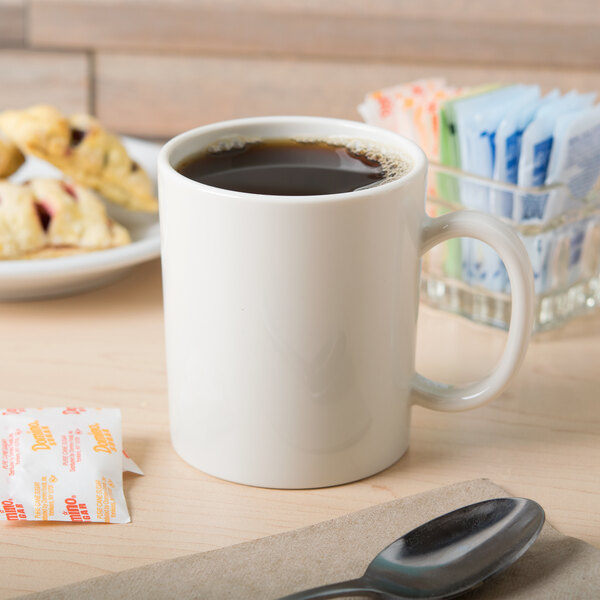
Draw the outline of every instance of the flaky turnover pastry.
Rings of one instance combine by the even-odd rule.
[[[145,171],[130,157],[118,137],[106,131],[95,117],[87,115],[74,115],[68,118],[52,106],[41,105],[23,110],[13,110],[0,113],[0,130],[26,155],[32,155],[51,163],[76,182],[97,191],[108,200],[132,210],[155,212],[158,207],[153,191],[153,184]]]
[[[54,179],[36,179],[21,185],[4,181],[0,182],[0,259],[11,259],[56,257],[121,246],[131,241],[126,229],[108,217],[104,205],[93,192],[81,186]]]
[[[8,177],[18,170],[20,166],[24,163],[25,159],[24,155],[14,143],[0,134],[0,178],[4,178]]]

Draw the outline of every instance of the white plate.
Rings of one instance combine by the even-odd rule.
[[[160,240],[158,216],[154,214],[132,212],[107,204],[109,215],[129,229],[133,243],[120,247],[71,256],[31,260],[0,260],[0,301],[28,300],[67,295],[87,291],[108,284],[123,275],[134,265],[156,258],[160,255]],[[133,138],[123,138],[123,142],[132,158],[144,168],[152,179],[156,181],[156,164],[160,145]],[[28,158],[27,162],[11,179],[15,181],[23,181],[36,177],[60,177],[60,172],[40,159]]]

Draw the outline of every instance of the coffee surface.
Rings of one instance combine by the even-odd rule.
[[[290,139],[270,139],[235,144],[231,147],[216,146],[183,160],[176,168],[182,174],[189,178],[207,185],[227,190],[266,195],[303,196],[335,194],[352,191],[378,184],[389,178],[389,173],[384,166],[385,162],[349,146],[333,144],[323,141],[302,141]]]

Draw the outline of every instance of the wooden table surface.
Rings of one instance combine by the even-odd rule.
[[[127,278],[101,290],[64,299],[0,305],[0,396],[3,407],[83,405],[122,408],[125,448],[146,473],[143,477],[125,473],[125,492],[133,522],[127,525],[0,522],[0,598],[6,598],[191,553],[212,549],[297,528],[397,498],[463,480],[486,477],[505,487],[511,494],[535,498],[546,510],[548,520],[564,533],[600,546],[600,313],[574,320],[561,330],[535,338],[519,376],[503,396],[487,406],[467,413],[445,414],[415,408],[410,450],[398,463],[374,477],[348,485],[321,490],[285,491],[252,488],[217,480],[192,468],[177,457],[169,443],[160,272],[158,260],[134,269]],[[478,377],[490,369],[501,352],[506,334],[422,307],[419,325],[418,366],[425,374],[457,383]]]

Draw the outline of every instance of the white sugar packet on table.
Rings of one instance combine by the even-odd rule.
[[[20,409],[0,409],[0,519],[15,520],[124,523],[131,521],[123,493],[122,474],[124,470],[144,474],[122,449],[120,409],[74,408]]]

